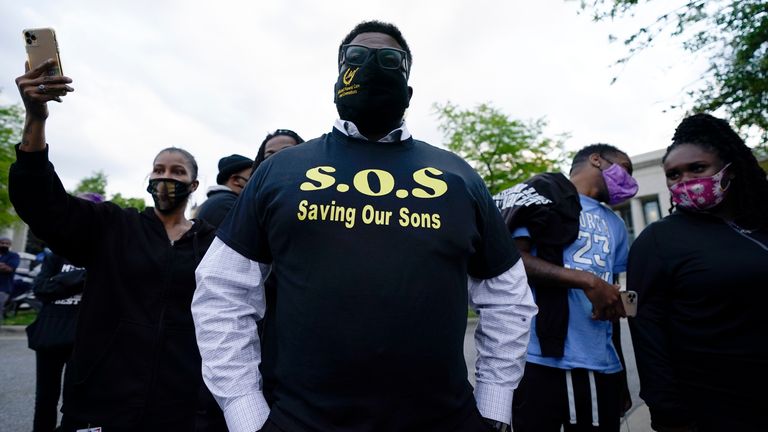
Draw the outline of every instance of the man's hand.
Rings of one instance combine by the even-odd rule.
[[[614,321],[622,317],[626,316],[621,299],[618,286],[610,284],[592,273],[586,272],[582,272],[584,277],[587,279],[583,285],[585,294],[593,306],[593,319]]]
[[[9,266],[9,265],[4,263],[0,263],[0,273],[12,273],[15,271],[13,267]]]
[[[45,120],[48,116],[47,102],[52,101],[62,102],[61,98],[75,89],[67,85],[73,81],[69,78],[64,76],[50,76],[46,73],[55,66],[55,62],[52,58],[30,70],[30,65],[25,62],[25,74],[15,79],[18,88],[28,116],[28,120]]]
[[[529,279],[536,283],[542,283],[565,288],[581,288],[593,306],[593,319],[606,320],[615,320],[626,315],[625,314],[618,287],[610,284],[590,272],[561,267],[548,262],[531,254],[532,244],[530,238],[524,237],[515,238],[515,243],[522,256]]]
[[[498,432],[507,432],[509,429],[509,425],[506,424],[502,422],[486,418],[483,418],[484,422],[490,427],[491,431]]]

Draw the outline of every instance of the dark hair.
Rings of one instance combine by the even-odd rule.
[[[596,153],[602,158],[606,159],[606,157],[621,155],[629,157],[626,153],[611,145],[602,143],[595,143],[587,146],[581,149],[575,154],[571,164],[570,173],[573,173],[576,168],[588,160],[589,156]]]
[[[412,65],[412,55],[408,45],[399,29],[393,24],[375,20],[370,21],[365,21],[360,23],[352,29],[350,33],[343,39],[339,47],[340,50],[342,45],[349,44],[357,35],[364,33],[382,33],[391,36],[400,45],[407,55],[408,64]]]
[[[305,142],[297,133],[291,130],[287,129],[277,129],[275,132],[268,134],[261,144],[257,152],[256,157],[252,166],[252,171],[255,172],[258,167],[265,159],[266,143],[273,138],[280,136],[288,136],[292,138],[296,141],[297,145]]]
[[[164,152],[175,153],[181,154],[186,160],[189,164],[191,169],[192,179],[193,181],[197,180],[198,172],[198,166],[196,161],[193,155],[187,151],[183,149],[175,147],[168,147],[158,152],[153,162],[156,161],[158,156]]]
[[[765,172],[760,166],[752,151],[726,121],[704,113],[700,113],[685,118],[676,128],[671,144],[667,149],[662,161],[663,164],[672,150],[681,145],[694,145],[700,148],[715,153],[725,163],[732,163],[728,171],[735,174],[729,187],[734,204],[737,216],[742,223],[751,228],[768,228],[768,179]]]

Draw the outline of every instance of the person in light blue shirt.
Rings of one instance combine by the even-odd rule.
[[[618,431],[622,412],[622,363],[612,340],[613,322],[624,314],[618,287],[613,284],[619,273],[626,271],[628,251],[628,235],[622,219],[603,203],[617,204],[630,198],[637,192],[637,184],[631,176],[632,165],[628,155],[608,144],[596,144],[582,148],[574,158],[570,174],[570,187],[575,188],[581,208],[578,219],[572,218],[575,240],[562,246],[562,262],[545,260],[538,249],[539,243],[532,227],[524,218],[509,226],[520,250],[540,310],[554,306],[542,304],[544,294],[563,293],[562,311],[555,311],[554,318],[561,317],[563,322],[564,340],[553,355],[548,341],[544,350],[537,326],[552,326],[552,322],[539,317],[533,322],[524,377],[514,395],[513,406],[513,429],[518,432],[568,431]],[[557,198],[547,196],[546,192],[521,190],[526,199],[540,195],[537,201],[546,203]],[[547,227],[553,231],[559,227]]]
[[[561,357],[544,357],[535,332],[536,320],[532,325],[532,334],[528,350],[528,362],[563,369],[583,368],[603,373],[613,373],[621,371],[622,367],[611,339],[612,325],[609,320],[597,320],[592,318],[593,304],[582,289],[572,288],[568,290],[569,317],[568,322],[568,335],[565,341],[565,355]],[[618,274],[626,271],[628,252],[628,243],[627,232],[623,222],[611,209],[603,205],[597,200],[584,195],[579,196],[582,209],[579,219],[579,234],[577,240],[563,250],[564,268],[585,271],[593,274],[610,284]],[[530,238],[527,228],[519,228],[512,235],[516,238]]]

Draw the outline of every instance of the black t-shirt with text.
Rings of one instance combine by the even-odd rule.
[[[271,419],[286,430],[430,430],[449,427],[475,408],[463,355],[467,308],[467,275],[482,279],[495,277],[509,269],[520,258],[481,178],[458,156],[413,139],[392,143],[380,143],[351,138],[336,130],[327,135],[276,154],[260,166],[216,235],[230,247],[250,260],[273,264],[268,283],[275,286],[276,298],[270,304],[264,338],[265,364],[265,387],[274,388]]]

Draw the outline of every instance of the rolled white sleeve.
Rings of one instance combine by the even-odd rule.
[[[270,413],[262,392],[261,377],[258,367],[261,360],[261,349],[256,324],[265,314],[264,280],[269,270],[268,265],[253,261],[241,255],[216,237],[196,270],[197,288],[193,297],[191,309],[195,324],[197,341],[202,359],[202,373],[204,381],[223,411],[230,432],[253,432],[261,429]]]
[[[529,286],[522,259],[504,273],[494,278],[484,280],[469,278],[469,289],[470,305],[480,315],[475,335],[475,342],[477,351],[475,396],[478,408],[483,417],[511,424],[513,393],[523,375],[530,333],[531,321],[538,311]]]

